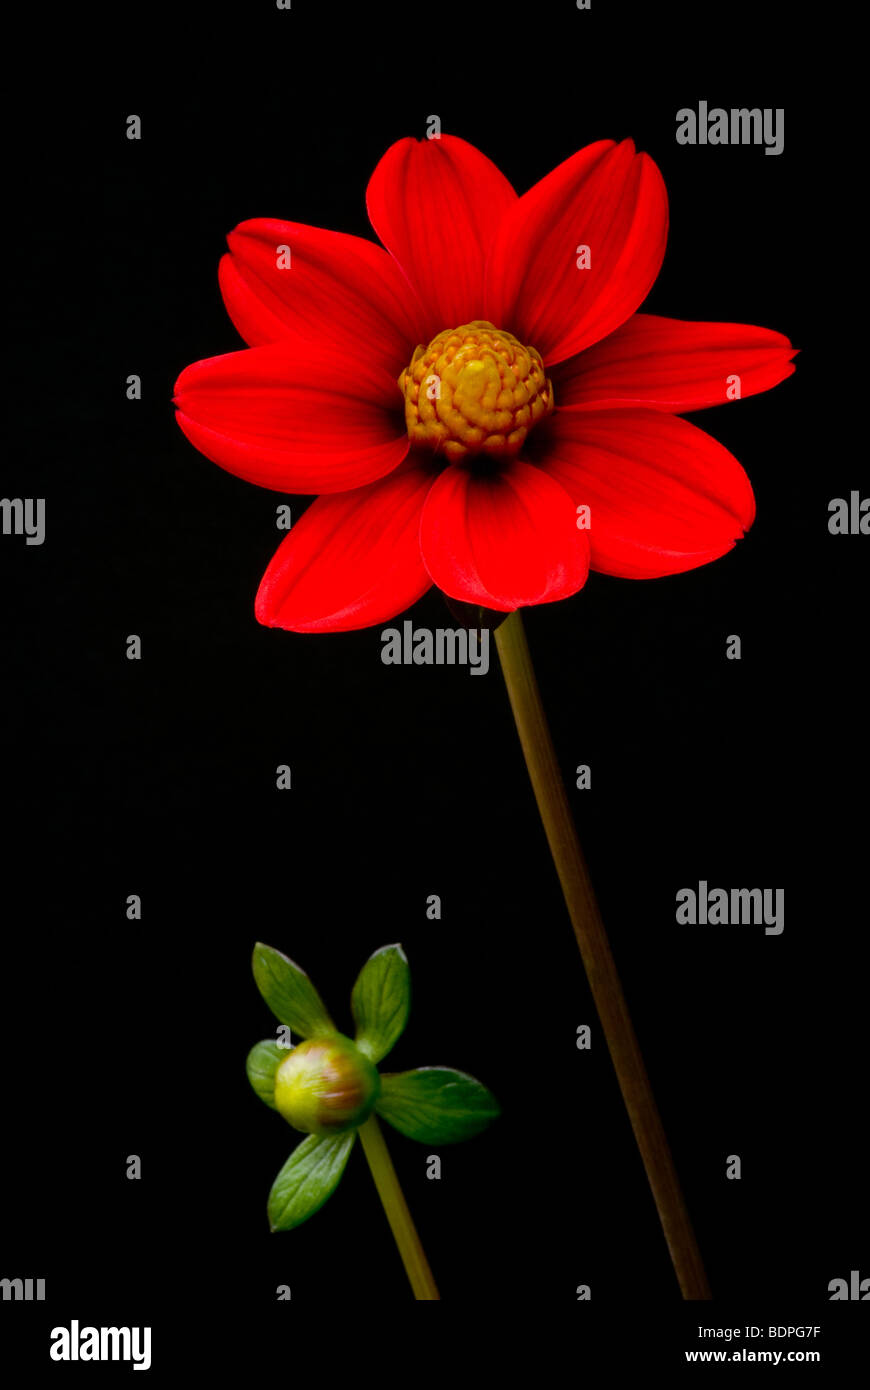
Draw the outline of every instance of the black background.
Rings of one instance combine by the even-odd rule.
[[[531,796],[495,655],[485,680],[458,669],[383,667],[379,628],[337,636],[297,636],[259,628],[252,613],[257,582],[278,541],[275,495],[226,475],[190,447],[172,420],[171,386],[185,364],[242,346],[221,303],[215,272],[226,232],[244,218],[272,215],[370,237],[363,194],[376,160],[401,135],[423,136],[430,112],[493,158],[520,192],[588,141],[629,135],[659,163],[670,191],[671,229],[665,264],[645,308],[674,317],[754,322],[786,332],[801,350],[796,375],[771,393],[691,417],[737,454],[755,486],[759,518],[746,540],[716,565],[670,579],[640,583],[593,576],[577,598],[527,613],[527,630],[564,775],[589,762],[593,789],[570,797],[717,1301],[708,1321],[829,1323],[830,1347],[861,1309],[828,1304],[828,1281],[869,1269],[861,1150],[866,739],[859,731],[867,540],[827,534],[828,500],[862,486],[867,467],[836,432],[850,369],[831,333],[831,301],[842,296],[849,243],[828,228],[849,213],[799,69],[816,42],[784,8],[736,8],[722,28],[688,9],[551,4],[481,14],[381,5],[348,12],[300,3],[284,13],[262,5],[122,13],[46,39],[57,73],[31,51],[7,169],[16,189],[7,288],[22,291],[4,495],[47,497],[47,539],[41,548],[3,537],[7,801],[4,866],[2,1277],[46,1277],[45,1306],[1,1305],[16,1355],[47,1364],[47,1328],[72,1319],[154,1324],[155,1343],[188,1349],[200,1315],[219,1319],[221,1354],[306,1312],[369,1306],[387,1318],[412,1300],[360,1150],[328,1206],[296,1233],[269,1236],[264,1201],[295,1135],[248,1089],[246,1050],[275,1027],[249,972],[257,937],[297,958],[346,1027],[352,979],[374,948],[400,939],[411,959],[412,1017],[389,1066],[455,1065],[480,1077],[499,1095],[504,1117],[480,1140],[442,1152],[442,1181],[426,1180],[426,1150],[389,1131],[390,1146],[445,1302],[543,1311],[574,1303],[578,1283],[593,1289],[577,1318],[589,1330],[645,1318],[691,1347],[676,1286]],[[674,113],[698,103],[785,107],[785,151],[677,146]],[[675,892],[704,878],[712,885],[784,887],[786,931],[675,925]],[[433,592],[410,615],[423,627],[453,625]],[[576,1026],[593,1023],[592,1052],[575,1050]],[[292,765],[293,791],[275,790],[277,764]],[[125,920],[127,894],[142,895],[142,922]],[[743,1180],[725,1181],[726,1155],[742,1156]],[[142,116],[143,140],[125,139],[126,115]],[[124,658],[129,633],[142,636],[142,662]],[[142,376],[142,402],[124,398],[131,372]],[[143,1180],[125,1179],[130,1153],[142,1155]],[[742,636],[742,661],[724,658],[730,633]],[[442,895],[442,921],[425,918],[430,893]]]

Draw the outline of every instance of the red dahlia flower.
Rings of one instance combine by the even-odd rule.
[[[594,142],[561,164],[521,197],[483,153],[456,136],[438,139],[397,141],[380,160],[366,192],[370,220],[384,247],[350,235],[274,220],[245,221],[230,234],[218,277],[227,309],[249,348],[188,366],[175,387],[179,425],[198,449],[223,468],[261,486],[289,493],[320,493],[277,550],[261,582],[255,607],[259,622],[298,631],[340,631],[381,623],[413,604],[433,583],[449,597],[503,612],[567,597],[581,588],[589,571],[646,579],[689,570],[727,553],[754,520],[754,499],[748,477],[728,450],[678,414],[766,390],[792,373],[795,351],[784,335],[752,326],[683,321],[637,313],[662,264],[668,224],[667,194],[658,167],[629,140]]]

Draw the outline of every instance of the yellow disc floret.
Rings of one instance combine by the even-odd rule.
[[[517,456],[530,430],[554,408],[552,382],[546,377],[541,356],[534,348],[523,346],[515,336],[482,319],[437,334],[427,347],[421,344],[398,380],[404,395],[406,423],[411,444],[438,452],[454,463],[475,455],[508,458]]]

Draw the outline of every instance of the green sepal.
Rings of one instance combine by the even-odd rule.
[[[279,1046],[273,1039],[266,1039],[256,1044],[249,1053],[246,1062],[246,1070],[249,1082],[261,1100],[271,1108],[276,1109],[274,1097],[274,1079],[276,1070],[280,1063],[287,1055],[289,1049]]]
[[[356,1130],[334,1136],[324,1137],[310,1135],[294,1150],[275,1179],[268,1200],[268,1217],[271,1231],[289,1230],[299,1226],[317,1211],[333,1193],[341,1178],[356,1136]]]
[[[399,944],[382,947],[372,955],[363,967],[353,987],[351,1003],[353,1016],[357,1026],[355,1044],[372,1062],[377,1063],[389,1053],[404,1030],[407,1023],[410,1005],[410,973],[407,958]]]
[[[252,965],[255,981],[260,992],[275,1016],[303,1038],[313,1037],[335,1031],[333,1023],[307,974],[290,959],[275,949],[258,942],[254,948]]]
[[[407,1137],[429,1144],[453,1143],[471,1138],[487,1127],[500,1113],[500,1107],[491,1092],[473,1077],[452,1069],[432,1067],[381,1076],[381,1093],[375,1108],[378,1115]]]

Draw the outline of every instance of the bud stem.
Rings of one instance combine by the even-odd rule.
[[[711,1293],[670,1152],[578,838],[540,695],[519,611],[514,611],[495,631],[496,644],[519,737],[540,814],[619,1084],[649,1181],[684,1300],[709,1300]]]
[[[419,1237],[415,1227],[379,1124],[374,1114],[358,1129],[364,1152],[413,1291],[415,1299],[419,1301],[440,1301],[440,1296]]]

